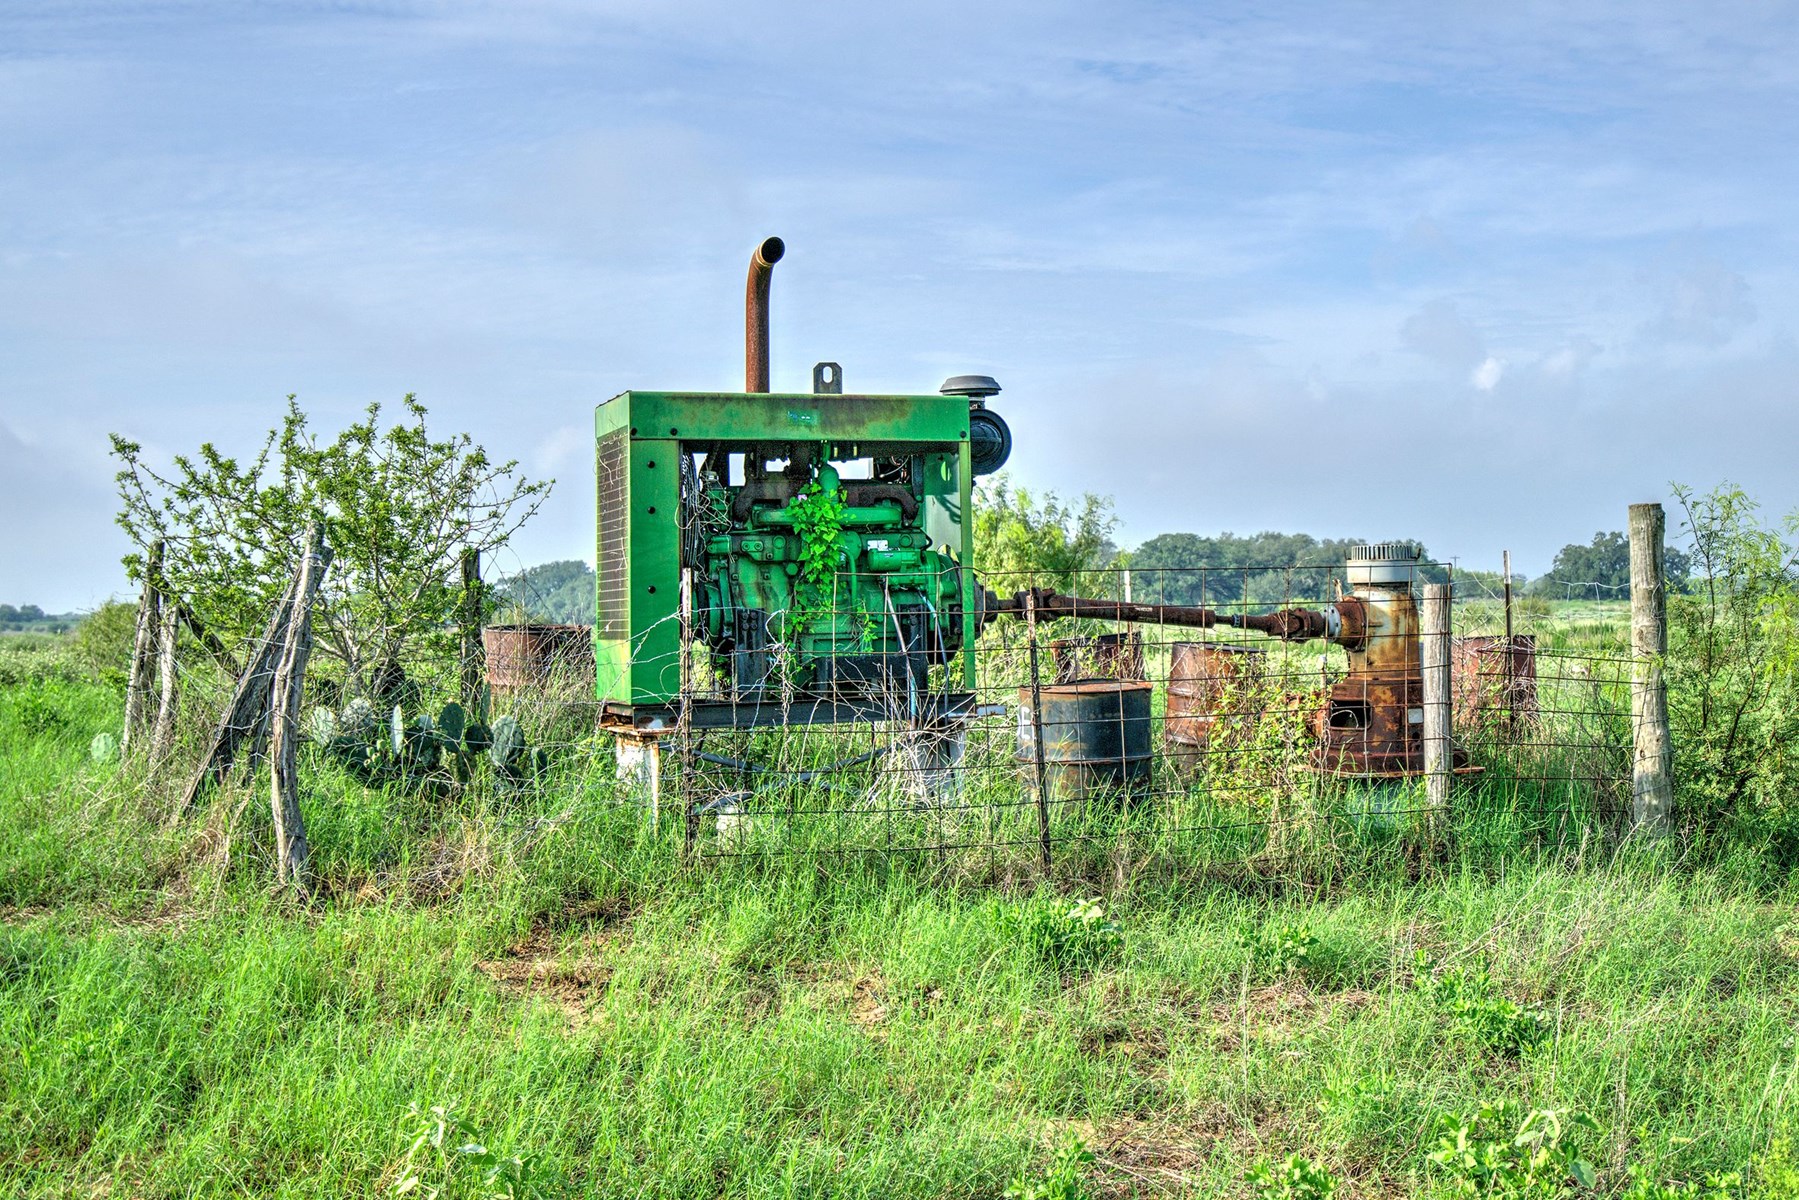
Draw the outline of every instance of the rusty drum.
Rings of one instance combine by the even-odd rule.
[[[1266,652],[1258,648],[1215,642],[1176,642],[1172,644],[1164,726],[1164,744],[1170,759],[1183,771],[1200,767],[1209,748],[1227,736],[1240,736],[1251,716],[1242,710],[1243,689],[1256,687],[1265,675]]]
[[[528,624],[487,626],[482,632],[488,684],[495,694],[512,694],[551,685],[594,685],[595,659],[591,627],[583,625]]]
[[[1133,631],[1092,636],[1058,639],[1052,643],[1057,683],[1062,684],[1092,679],[1142,680],[1144,676],[1144,653],[1141,635]]]
[[[1472,636],[1455,639],[1452,650],[1452,710],[1457,730],[1491,732],[1535,720],[1539,711],[1535,641],[1532,635],[1515,635],[1508,640],[1505,636]]]
[[[1099,679],[1041,686],[1037,691],[1041,701],[1042,752],[1047,796],[1060,800],[1124,793],[1150,780],[1153,759],[1151,704],[1153,684],[1142,681]],[[1016,757],[1028,787],[1036,788],[1037,723],[1031,687],[1020,688]]]

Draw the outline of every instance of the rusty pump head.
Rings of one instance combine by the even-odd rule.
[[[1389,542],[1357,546],[1345,565],[1350,592],[1327,610],[1337,627],[1332,639],[1345,647],[1349,661],[1345,676],[1332,685],[1315,720],[1322,766],[1333,774],[1371,778],[1393,778],[1416,774],[1423,769],[1423,696],[1420,666],[1419,613],[1414,587],[1419,567],[1419,552],[1410,544]]]

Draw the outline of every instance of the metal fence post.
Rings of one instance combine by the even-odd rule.
[[[1027,628],[1031,698],[1031,720],[1034,743],[1034,762],[1036,789],[1036,805],[1039,828],[1041,863],[1046,878],[1053,867],[1049,818],[1039,663],[1037,596],[1035,587],[1025,591],[1025,612]]]
[[[1666,597],[1664,575],[1665,516],[1660,503],[1640,503],[1629,507],[1629,530],[1631,603],[1633,759],[1632,832],[1660,833],[1673,815],[1672,754],[1664,664],[1667,648]]]
[[[1451,586],[1446,583],[1428,583],[1424,588],[1421,622],[1420,655],[1422,683],[1422,739],[1427,802],[1424,825],[1427,852],[1440,841],[1447,826],[1452,776],[1451,716]]]

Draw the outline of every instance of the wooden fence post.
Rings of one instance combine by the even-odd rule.
[[[1034,765],[1036,789],[1036,806],[1039,828],[1041,866],[1046,878],[1050,875],[1052,867],[1052,846],[1048,802],[1048,793],[1042,713],[1038,630],[1037,589],[1032,587],[1025,591],[1025,610],[1028,640],[1028,654],[1032,703],[1031,722],[1034,745]]]
[[[164,541],[157,539],[151,543],[147,557],[142,591],[136,617],[133,651],[126,693],[124,723],[121,738],[121,754],[128,752],[145,724],[147,702],[154,667],[156,642],[160,631],[162,597],[158,587],[164,554]]]
[[[158,683],[158,707],[152,734],[151,755],[153,760],[160,761],[171,749],[175,732],[179,690],[177,652],[181,624],[178,606],[159,578],[158,589],[161,594],[156,645],[157,651],[156,664]]]
[[[1429,583],[1424,586],[1420,644],[1423,712],[1422,735],[1427,804],[1424,824],[1427,852],[1440,841],[1447,826],[1452,778],[1451,716],[1451,586],[1446,583]]]
[[[1640,503],[1629,507],[1629,530],[1631,601],[1633,760],[1633,796],[1632,831],[1651,834],[1663,831],[1673,815],[1672,752],[1664,664],[1667,648],[1666,593],[1664,575],[1665,516],[1660,503]]]
[[[271,812],[276,843],[278,879],[303,893],[307,890],[309,850],[299,803],[296,759],[304,678],[312,643],[310,618],[313,602],[331,556],[316,525],[308,530],[306,547],[294,587],[295,601],[273,682],[268,706],[272,717],[270,790]]]
[[[471,547],[463,549],[461,557],[461,575],[463,591],[459,615],[460,631],[460,651],[459,658],[461,701],[472,713],[484,676],[484,653],[482,641],[482,615],[483,601],[479,551]]]
[[[197,803],[206,790],[228,774],[244,742],[253,736],[266,714],[270,689],[284,649],[290,619],[295,603],[294,587],[291,583],[271,615],[269,623],[254,648],[209,740],[206,749],[175,813],[176,817]]]

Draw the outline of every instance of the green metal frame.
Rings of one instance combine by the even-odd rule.
[[[968,399],[961,396],[647,392],[630,390],[596,407],[598,589],[595,632],[598,698],[607,703],[630,706],[670,704],[680,698],[683,662],[679,526],[680,454],[703,442],[730,452],[775,443],[811,442],[825,446],[823,458],[838,462],[872,456],[921,455],[925,460],[925,528],[933,543],[965,567],[973,565]],[[963,571],[960,585],[963,613],[962,677],[965,688],[974,684],[975,597],[972,571]],[[620,446],[607,439],[626,439],[622,479],[608,482],[607,454]],[[607,613],[607,595],[613,596],[614,612]]]

